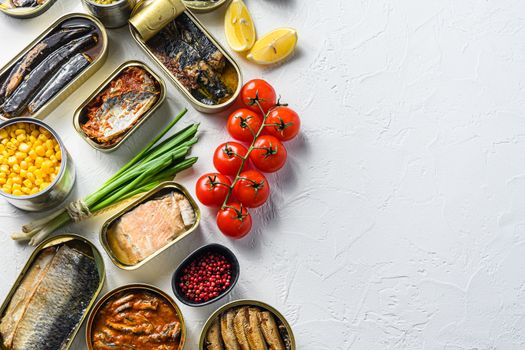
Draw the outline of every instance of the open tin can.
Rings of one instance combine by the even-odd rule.
[[[223,6],[229,3],[232,0],[183,0],[183,1],[187,8],[196,13],[206,13],[211,12],[218,9]]]
[[[211,315],[206,322],[201,332],[198,350],[204,350],[214,348],[207,345],[213,346],[213,344],[209,344],[208,333],[214,327],[216,328],[211,331],[215,333],[218,331],[218,337],[221,337],[220,325],[221,316],[230,311],[236,312],[242,308],[246,307],[251,308],[255,308],[260,311],[268,311],[273,318],[278,334],[273,334],[281,337],[282,344],[286,350],[296,350],[296,345],[295,340],[291,326],[282,314],[278,310],[263,302],[255,300],[236,300],[222,306]],[[265,348],[277,348],[264,344]],[[264,336],[263,341],[267,338]]]
[[[106,4],[97,3],[91,0],[82,0],[83,5],[90,13],[96,17],[108,28],[117,28],[126,25],[133,8],[136,4],[136,0],[117,0],[112,3]]]
[[[166,302],[173,308],[176,313],[180,323],[180,341],[177,350],[183,350],[186,338],[186,325],[181,310],[174,300],[168,294],[156,287],[146,284],[129,284],[117,288],[104,295],[96,304],[87,321],[86,328],[86,335],[85,333],[87,348],[90,350],[94,350],[93,339],[93,333],[96,327],[96,320],[101,310],[106,304],[108,302],[115,297],[123,298],[127,295],[134,293],[149,293],[156,297],[163,299]],[[115,347],[115,349],[119,349],[119,347]]]
[[[191,12],[187,10],[182,0],[146,0],[137,4],[129,21],[132,36],[142,49],[159,65],[190,103],[198,110],[204,113],[216,113],[224,110],[234,103],[242,88],[242,75],[238,65],[233,58],[208,31],[205,27]]]
[[[15,117],[31,117],[40,119],[44,118],[68,97],[72,93],[79,87],[95,72],[103,65],[107,56],[108,39],[106,31],[103,25],[94,17],[90,15],[79,13],[72,13],[63,16],[56,21],[50,26],[34,40],[23,50],[11,60],[0,70],[0,81],[3,83],[20,60],[22,59],[44,39],[61,28],[65,28],[73,25],[93,27],[93,32],[97,37],[97,42],[95,46],[85,50],[83,54],[88,55],[91,60],[88,66],[72,79],[56,93],[44,104],[31,114],[27,108],[20,114]],[[0,119],[7,120],[12,118],[0,113]]]
[[[95,149],[105,152],[111,152],[115,150],[134,132],[148,119],[152,116],[155,111],[162,103],[165,99],[166,93],[165,82],[145,64],[139,61],[127,61],[120,66],[79,106],[74,115],[73,122],[75,129],[83,139]],[[111,144],[102,144],[97,142],[91,138],[82,130],[82,126],[86,121],[86,115],[89,104],[96,99],[98,95],[108,88],[111,82],[119,78],[119,76],[132,66],[140,69],[150,76],[159,90],[159,94],[156,100],[145,113],[138,117],[133,126],[122,135],[119,136],[119,140]]]
[[[66,342],[62,344],[61,349],[67,350],[71,347],[72,343],[84,320],[88,315],[103,287],[105,279],[105,268],[103,259],[95,246],[85,238],[72,234],[63,234],[46,240],[36,247],[34,251],[29,258],[9,292],[0,309],[0,317],[3,318],[10,309],[11,303],[17,295],[18,288],[23,285],[25,277],[31,275],[33,265],[37,263],[42,254],[47,254],[50,248],[58,248],[65,245],[76,250],[91,259],[93,259],[96,266],[99,281],[95,291],[84,309],[81,319],[76,324],[76,325],[67,336]],[[5,350],[4,343],[1,335],[0,338],[0,349]],[[67,295],[60,295],[64,299]]]
[[[64,201],[71,191],[74,185],[76,171],[71,157],[57,133],[42,121],[31,118],[15,118],[0,124],[0,130],[10,125],[18,123],[23,123],[34,124],[47,130],[55,138],[59,145],[62,154],[62,158],[59,171],[54,180],[49,186],[36,194],[30,195],[17,196],[4,192],[0,190],[0,195],[6,199],[9,203],[18,208],[29,211],[39,211],[55,207]]]
[[[49,9],[53,4],[57,0],[47,0],[43,3],[39,5],[32,7],[15,7],[9,4],[11,0],[3,0],[0,4],[0,10],[7,15],[17,18],[30,18],[35,17],[43,13]]]
[[[156,187],[128,205],[110,218],[104,223],[101,229],[99,237],[101,244],[114,264],[118,267],[125,270],[134,270],[142,266],[184,238],[188,236],[198,227],[201,216],[199,207],[186,189],[181,184],[169,181],[162,183]],[[187,199],[193,210],[195,219],[193,224],[167,243],[140,261],[133,263],[129,263],[119,256],[116,240],[111,235],[111,231],[114,225],[126,214],[130,212],[139,206],[151,200],[157,199],[173,192],[181,194]],[[157,233],[151,232],[152,236]]]

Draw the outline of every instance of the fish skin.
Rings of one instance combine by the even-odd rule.
[[[234,318],[235,313],[234,310],[229,310],[221,315],[220,319],[221,333],[222,337],[226,350],[242,350],[237,340],[235,335],[233,326]]]
[[[0,321],[0,333],[4,346],[9,349],[12,345],[14,333],[26,307],[37,286],[45,274],[56,252],[55,248],[48,248],[42,251],[41,251],[24,276],[11,299],[7,308],[4,313],[4,315]]]
[[[148,72],[138,67],[129,67],[113,81],[113,85],[106,87],[87,107],[88,110],[87,115],[88,121],[80,126],[86,135],[95,141],[101,144],[114,144],[122,138],[158,100],[160,89],[154,79],[150,76]],[[95,113],[91,113],[92,105],[97,106]],[[128,86],[134,86],[133,90],[125,91]]]
[[[206,344],[207,350],[222,350],[224,349],[223,344],[221,337],[220,325],[217,317],[212,323],[206,335]]]
[[[282,339],[276,322],[272,314],[268,311],[259,311],[258,315],[261,328],[264,338],[269,346],[269,350],[285,350],[285,346]]]
[[[248,327],[248,318],[249,316],[248,307],[242,307],[237,310],[234,319],[234,332],[238,342],[242,350],[250,350],[250,348],[246,334],[246,331]]]
[[[266,350],[267,348],[265,340],[264,340],[259,321],[258,312],[260,311],[256,308],[250,307],[248,311],[249,315],[248,322],[248,327],[246,331],[247,338],[250,346],[250,349],[255,350]]]
[[[26,75],[51,53],[61,45],[65,45],[71,40],[76,38],[88,32],[88,28],[81,27],[77,28],[64,29],[50,35],[45,38],[31,49],[27,54],[18,61],[9,74],[5,82],[5,88],[0,89],[0,95],[5,98],[9,97],[20,84]]]
[[[88,56],[80,53],[74,56],[55,73],[44,86],[35,96],[28,105],[28,109],[31,114],[35,113],[64,87],[89,65],[91,61]]]
[[[49,77],[53,75],[70,57],[82,50],[95,45],[97,41],[96,36],[89,34],[74,40],[67,44],[56,50],[48,56],[36,67],[31,72],[5,102],[2,106],[3,111],[10,117],[18,116],[22,112],[29,102],[32,97],[37,93],[39,89]]]
[[[50,265],[46,274],[39,284],[33,295],[15,332],[12,350],[60,350],[70,340],[71,334],[80,325],[79,323],[99,285],[100,279],[97,266],[94,260],[70,247],[64,245],[59,248]]]

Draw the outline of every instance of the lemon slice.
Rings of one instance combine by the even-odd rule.
[[[253,47],[247,56],[248,59],[259,64],[273,64],[281,61],[285,59],[294,52],[298,38],[296,30],[289,28],[280,28],[270,32],[260,39],[256,41]]]
[[[254,24],[251,16],[245,4],[242,0],[233,0],[226,11],[225,20],[225,31],[227,42],[234,51],[240,52],[249,50],[255,44],[256,34]]]

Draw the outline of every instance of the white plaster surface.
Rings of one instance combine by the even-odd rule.
[[[189,328],[188,349],[195,349],[201,327],[212,311],[230,299],[253,298],[268,302],[282,311],[293,325],[299,349],[325,350],[362,349],[525,349],[525,204],[522,194],[525,190],[525,1],[502,0],[387,1],[383,0],[247,0],[260,34],[279,26],[297,27],[300,39],[298,54],[284,66],[263,69],[239,58],[245,79],[264,77],[303,117],[302,135],[288,145],[289,162],[283,170],[270,178],[272,190],[270,203],[254,213],[255,228],[248,238],[235,242],[224,238],[216,228],[213,212],[205,209],[199,231],[137,272],[119,271],[106,256],[107,290],[129,282],[149,282],[171,293],[169,282],[175,267],[189,252],[206,243],[219,242],[232,248],[241,260],[242,274],[238,286],[227,299],[205,308],[182,307]],[[46,119],[60,134],[75,159],[78,173],[74,197],[86,196],[138,150],[185,105],[191,110],[182,124],[201,121],[201,140],[193,152],[201,158],[193,170],[178,179],[192,190],[197,175],[212,170],[211,154],[218,144],[227,140],[224,116],[206,116],[193,110],[169,81],[167,103],[120,150],[111,154],[97,153],[74,132],[72,112],[113,69],[129,58],[151,62],[124,29],[111,30],[109,57],[103,68]],[[0,63],[5,63],[61,14],[82,10],[79,0],[59,0],[48,12],[30,21],[0,17]],[[8,235],[22,223],[41,215],[24,213],[0,202],[0,296],[2,300],[33,249],[11,241]],[[69,227],[62,231],[83,234],[98,246],[98,231],[107,214],[82,224]],[[224,44],[222,25],[223,11],[199,17]],[[83,333],[76,338],[74,349],[85,349]]]

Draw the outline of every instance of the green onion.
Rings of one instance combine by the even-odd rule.
[[[197,161],[197,157],[186,158],[192,147],[198,140],[196,136],[199,124],[191,124],[163,141],[159,142],[179,120],[183,117],[187,110],[185,108],[165,128],[134,157],[112,176],[95,192],[85,197],[81,203],[86,206],[91,214],[95,214],[101,210],[107,208],[141,193],[149,191],[164,181],[171,179],[179,172],[189,168]],[[22,227],[22,232],[13,234],[12,238],[16,240],[30,240],[31,245],[37,245],[50,234],[61,227],[73,221],[67,209],[63,208],[42,219],[36,220]],[[78,217],[79,221],[85,217]]]

